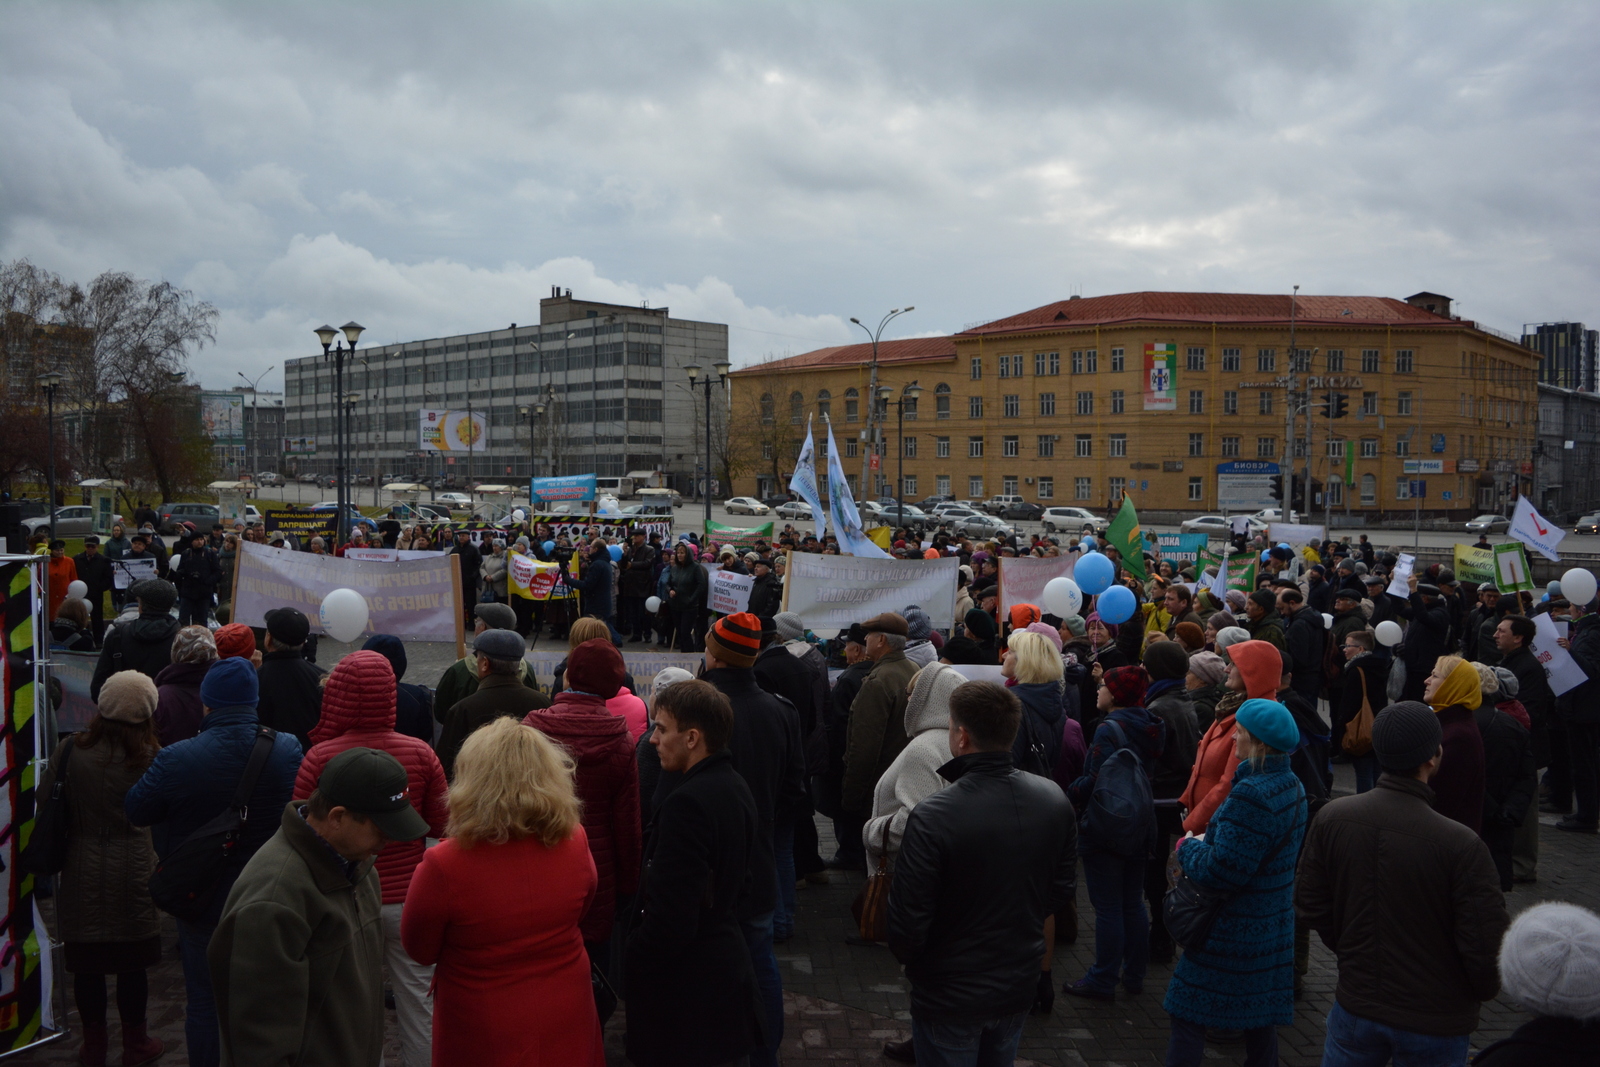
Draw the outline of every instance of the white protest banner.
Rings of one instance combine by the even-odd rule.
[[[908,605],[917,604],[927,613],[934,628],[948,630],[953,624],[958,557],[931,560],[900,560],[801,553],[793,555],[786,581],[786,610],[799,614],[810,629],[844,628],[884,612],[901,613]]]
[[[1559,696],[1584,683],[1589,678],[1581,666],[1574,660],[1569,651],[1558,644],[1558,639],[1564,636],[1555,620],[1546,612],[1533,616],[1537,632],[1530,644],[1530,649],[1538,661],[1545,669],[1552,692]]]
[[[692,674],[697,674],[703,662],[701,653],[655,652],[623,651],[622,656],[627,673],[633,677],[635,687],[630,690],[634,695],[647,699],[653,692],[654,680],[661,670],[672,666],[687,670]],[[568,651],[563,643],[559,648],[531,650],[523,658],[541,685],[548,689],[553,685],[555,668],[568,658]]]
[[[1319,546],[1326,538],[1326,527],[1322,525],[1302,524],[1278,522],[1268,524],[1268,538],[1273,544],[1286,543],[1297,550],[1303,547],[1309,542],[1315,540]]]
[[[126,557],[113,561],[114,571],[113,581],[116,589],[127,590],[134,582],[158,577],[157,559],[152,556],[147,558],[130,558]]]
[[[710,575],[710,588],[707,606],[711,612],[723,615],[746,612],[755,576],[740,574],[720,568]]]
[[[368,632],[390,634],[407,640],[456,641],[463,620],[456,558],[437,554],[423,560],[376,562],[290,551],[242,542],[236,564],[238,572],[232,620],[254,626],[264,626],[264,614],[275,607],[292,606],[307,614],[313,632],[320,633],[319,608],[324,596],[335,589],[351,588],[367,599],[369,616]]]
[[[1411,592],[1408,581],[1413,571],[1415,559],[1414,555],[1401,553],[1393,569],[1392,579],[1386,590],[1388,594],[1408,600]]]
[[[999,665],[963,664],[949,665],[951,669],[960,674],[969,681],[978,681],[991,682],[998,685],[1004,685],[1005,681],[1001,672],[1003,668]]]
[[[1502,593],[1532,591],[1534,587],[1529,566],[1523,546],[1520,542],[1509,542],[1496,545],[1492,549],[1496,578],[1496,584]]]
[[[1003,557],[999,559],[1000,612],[1003,618],[1014,604],[1033,604],[1043,609],[1042,602],[1044,586],[1057,577],[1072,578],[1078,557],[1078,553],[1066,553],[1059,557]]]
[[[346,548],[343,555],[348,559],[375,562],[394,562],[399,560],[398,550],[383,548]]]
[[[1560,561],[1556,549],[1567,533],[1558,525],[1547,520],[1536,511],[1527,497],[1519,495],[1508,532],[1512,538],[1520,541],[1539,552],[1551,561]]]

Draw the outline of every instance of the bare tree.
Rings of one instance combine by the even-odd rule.
[[[744,375],[728,415],[727,450],[736,473],[755,471],[769,473],[773,487],[786,487],[804,441],[807,410],[803,405],[797,415],[791,399],[792,391],[784,374],[778,370],[763,370],[758,366]]]

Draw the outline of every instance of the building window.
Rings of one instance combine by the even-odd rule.
[[[1002,456],[1006,458],[1014,458],[1019,456],[1019,437],[1016,435],[1007,435],[1002,437]]]
[[[1410,455],[1410,442],[1407,437],[1401,436],[1396,439],[1395,455],[1401,457],[1406,457]]]
[[[1236,436],[1223,436],[1221,446],[1221,454],[1223,458],[1237,458],[1240,454],[1240,437]]]
[[[1376,476],[1368,473],[1361,476],[1360,502],[1362,506],[1375,506],[1377,501]]]
[[[1188,347],[1186,351],[1186,370],[1191,371],[1205,371],[1206,350],[1204,347]]]
[[[1126,494],[1126,478],[1122,477],[1111,477],[1108,482],[1109,499],[1112,501],[1119,501]]]
[[[901,406],[900,410],[905,420],[915,420],[918,416],[919,401],[921,397],[914,395],[906,395],[905,389],[911,389],[911,384],[902,389],[902,395],[900,400]]]
[[[1328,458],[1337,460],[1343,458],[1345,454],[1345,442],[1341,439],[1331,439],[1327,441],[1327,454]]]
[[[936,495],[940,495],[947,496],[951,495],[951,477],[948,475],[937,475],[935,479]]]
[[[1237,348],[1223,348],[1222,353],[1222,370],[1236,372],[1241,371],[1241,350]]]
[[[1274,437],[1264,436],[1257,437],[1257,458],[1264,459],[1269,459],[1273,458],[1277,455],[1277,451]]]
[[[858,454],[858,443],[856,439],[852,438],[846,440],[844,447],[844,453],[846,458],[855,458]]]
[[[1040,500],[1048,500],[1053,499],[1054,494],[1053,481],[1053,476],[1044,476],[1037,479],[1037,494]]]
[[[1060,369],[1060,359],[1059,352],[1044,353],[1035,353],[1035,376],[1059,375]]]
[[[1010,370],[1010,357],[1007,355],[1002,355],[998,357],[998,372],[1000,378],[1006,379],[1011,377]]]
[[[1111,348],[1111,370],[1114,372],[1122,372],[1125,368],[1125,358],[1124,349],[1120,347]]]
[[[1410,479],[1402,475],[1397,477],[1395,497],[1396,500],[1406,500],[1411,499],[1410,490]]]
[[[950,403],[951,405],[950,387],[944,383],[940,383],[935,389],[936,419],[949,419],[951,415]]]
[[[845,413],[847,422],[858,421],[859,394],[856,388],[848,388],[845,394]]]
[[[968,458],[982,458],[984,453],[984,438],[981,436],[969,436],[968,441]]]
[[[980,396],[969,397],[969,418],[982,418],[983,414],[983,398]]]
[[[1224,402],[1223,411],[1225,415],[1238,415],[1238,392],[1235,390],[1225,390],[1223,398]]]
[[[1379,439],[1370,437],[1365,437],[1360,440],[1359,456],[1364,459],[1375,458],[1379,457]]]
[[[949,458],[950,454],[950,438],[947,436],[939,436],[935,438],[936,458]]]
[[[1188,455],[1191,457],[1199,457],[1204,456],[1204,433],[1191,433],[1188,436]]]
[[[1023,374],[1023,358],[1020,354],[1002,355],[999,359],[1000,378],[1021,378]]]
[[[796,391],[791,394],[790,400],[791,412],[791,424],[798,424],[803,421],[805,403],[803,393]]]
[[[970,360],[970,379],[979,381],[982,377],[982,361],[981,357],[972,357]]]
[[[1109,436],[1109,455],[1114,458],[1125,458],[1127,454],[1127,435],[1123,433],[1114,433]]]
[[[774,422],[775,412],[775,399],[771,393],[764,393],[759,400],[761,423],[770,425]]]
[[[1075,456],[1079,458],[1087,458],[1092,457],[1092,436],[1088,434],[1077,434],[1075,437]]]
[[[1086,415],[1092,415],[1094,410],[1094,394],[1090,391],[1077,391],[1076,396],[1076,413],[1081,416]]]
[[[762,442],[762,456],[763,460],[769,460],[773,459],[775,450],[774,443],[770,441]]]
[[[1098,354],[1097,350],[1090,349],[1084,353],[1085,363],[1085,371],[1088,373],[1096,373],[1098,369]]]
[[[1075,374],[1080,374],[1084,372],[1084,368],[1083,351],[1071,351],[1070,358],[1071,373]]]
[[[982,476],[969,476],[968,483],[968,494],[970,499],[982,499],[984,495]]]
[[[1414,358],[1414,350],[1401,349],[1395,352],[1395,373],[1415,373]]]
[[[902,439],[902,449],[904,458],[915,458],[917,454],[917,438],[914,436],[909,436]]]
[[[1203,390],[1189,390],[1188,397],[1190,414],[1203,414]]]
[[[1257,361],[1257,372],[1274,372],[1276,368],[1276,354],[1274,349],[1262,348],[1258,350]]]
[[[817,413],[819,418],[825,420],[829,417],[831,410],[831,393],[827,390],[822,390],[818,392],[817,403]]]
[[[1002,478],[1002,494],[1010,496],[1018,494],[1018,480],[1016,476],[1006,476]]]
[[[1312,355],[1310,349],[1302,349],[1298,348],[1291,351],[1291,373],[1310,373]]]
[[[1188,492],[1187,499],[1192,502],[1202,501],[1203,497],[1203,481],[1201,477],[1190,477],[1188,480]]]
[[[1270,391],[1260,391],[1258,400],[1259,406],[1258,414],[1269,415],[1273,413],[1274,394]]]
[[[1374,391],[1364,391],[1362,395],[1361,414],[1365,416],[1370,415],[1376,415],[1378,412],[1378,393]]]
[[[1056,396],[1054,392],[1039,393],[1039,416],[1054,416],[1056,413]]]
[[[1056,436],[1052,434],[1037,435],[1036,444],[1037,455],[1042,458],[1049,458],[1054,456],[1054,447]]]
[[[1397,415],[1407,416],[1412,414],[1412,393],[1409,391],[1400,391],[1397,396]]]
[[[1295,437],[1293,445],[1293,457],[1300,460],[1308,457],[1308,443],[1304,437]]]
[[[1020,416],[1020,396],[1015,394],[1008,394],[1003,397],[1003,413],[1006,418],[1015,418]]]
[[[1381,354],[1379,349],[1364,349],[1362,353],[1362,373],[1367,374],[1380,373]],[[1363,499],[1365,503],[1365,493]]]
[[[1074,479],[1074,499],[1082,501],[1092,500],[1092,477],[1080,476]]]
[[[917,481],[916,476],[905,476],[902,480],[902,492],[904,496],[914,496],[917,491]]]
[[[1341,477],[1336,474],[1331,476],[1326,486],[1327,503],[1332,506],[1342,506],[1344,502],[1344,487]]]
[[[1329,349],[1326,354],[1326,368],[1328,373],[1342,373],[1344,370],[1344,351],[1341,349]]]
[[[1110,395],[1111,409],[1111,414],[1123,414],[1125,411],[1125,394],[1123,390],[1112,390]]]

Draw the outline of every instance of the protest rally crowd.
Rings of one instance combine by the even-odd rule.
[[[838,554],[838,543],[786,528],[744,550],[639,530],[558,531],[535,520],[493,532],[387,527],[331,551],[377,545],[459,555],[470,648],[431,688],[406,681],[406,643],[380,633],[323,672],[308,617],[277,607],[255,628],[227,618],[238,539],[266,540],[263,529],[185,531],[172,551],[144,528],[68,559],[60,541],[47,544],[52,643],[100,655],[90,690],[99,714],[52,753],[37,795],[63,798],[65,853],[55,869],[55,912],[83,1034],[81,1064],[109,1062],[109,976],[113,976],[124,1067],[155,1061],[164,1048],[146,1029],[147,971],[162,957],[161,911],[177,917],[189,1063],[374,1065],[382,1061],[387,997],[405,1064],[605,1064],[604,1027],[624,1027],[628,1059],[644,1065],[777,1064],[785,1027],[776,948],[795,935],[797,887],[864,873],[852,941],[887,945],[910,980],[911,1037],[884,1045],[885,1058],[928,1065],[1012,1063],[1028,1015],[1145,995],[1149,964],[1177,962],[1165,991],[1167,1065],[1192,1065],[1232,1043],[1253,1067],[1278,1063],[1277,1027],[1293,1024],[1315,934],[1338,959],[1338,982],[1322,1062],[1330,1066],[1466,1064],[1482,1003],[1504,991],[1534,1018],[1471,1060],[1485,1067],[1600,1063],[1600,916],[1569,903],[1537,903],[1511,921],[1505,894],[1537,893],[1539,812],[1578,835],[1600,827],[1600,625],[1594,586],[1532,594],[1461,582],[1445,565],[1395,577],[1400,553],[1349,539],[1292,547],[1238,538],[1254,565],[1243,589],[1203,567],[1080,538],[990,541],[895,531],[891,557],[958,561],[952,626],[917,603],[867,614],[825,640],[785,606],[786,567],[798,553]],[[1001,560],[1023,556],[1095,560],[1110,582],[1071,605],[1002,602]],[[1540,614],[1557,621],[1582,683],[1557,695],[1533,647]],[[560,595],[534,601],[508,591],[508,552],[558,566]],[[699,667],[634,679],[622,652],[631,645],[696,654]],[[745,611],[712,613],[705,563],[752,578]],[[524,656],[542,638],[567,645],[552,686],[541,688]],[[1094,937],[1094,963],[1082,974],[1055,973],[1056,946],[1077,939]],[[156,556],[155,575],[116,589],[110,560]],[[1352,765],[1356,794],[1333,797],[1333,762]],[[830,822],[838,853],[821,856],[817,821]],[[1079,923],[1079,877],[1095,915]],[[99,618],[108,591],[122,614]]]

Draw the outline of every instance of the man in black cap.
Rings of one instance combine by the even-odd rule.
[[[466,620],[470,622],[473,617],[473,608],[477,604],[481,578],[482,555],[479,549],[471,540],[470,532],[464,528],[456,528],[455,542],[448,554],[459,557],[463,603]]]
[[[1492,583],[1481,583],[1476,590],[1478,602],[1464,621],[1460,647],[1462,655],[1469,660],[1497,667],[1501,662],[1502,656],[1494,641],[1494,631],[1510,609],[1511,601],[1503,600],[1497,587]]]
[[[1385,708],[1372,725],[1373,752],[1384,772],[1370,791],[1332,801],[1322,809],[1306,834],[1295,886],[1296,917],[1316,931],[1338,958],[1339,974],[1335,1003],[1327,1020],[1324,1063],[1382,1064],[1404,1049],[1419,1062],[1464,1063],[1481,1004],[1498,993],[1497,951],[1509,921],[1496,870],[1486,845],[1471,830],[1433,810],[1429,781],[1440,765],[1442,729],[1429,706],[1406,700]]]
[[[179,625],[206,625],[210,617],[213,601],[221,580],[221,570],[217,552],[208,545],[206,534],[191,528],[180,544],[180,554],[173,571],[179,593]]]
[[[235,1063],[321,1063],[376,1067],[383,1059],[384,1024],[381,892],[373,858],[389,842],[418,840],[428,833],[428,824],[409,803],[407,772],[394,756],[374,748],[347,748],[329,762],[309,800],[292,802],[284,809],[279,830],[246,865],[229,896],[208,953],[216,995],[223,1060]]]
[[[90,686],[90,698],[98,701],[101,688],[112,674],[126,670],[136,670],[154,679],[169,663],[172,640],[180,628],[178,621],[169,614],[177,596],[174,586],[160,579],[144,579],[129,587],[129,594],[137,603],[138,615],[130,621],[121,621],[108,632]]]
[[[1267,589],[1257,589],[1249,594],[1246,603],[1247,621],[1243,621],[1243,625],[1250,632],[1252,639],[1266,641],[1281,651],[1286,649],[1285,633],[1282,620],[1277,611],[1277,603],[1274,593]]]
[[[73,557],[78,577],[87,587],[87,599],[90,604],[93,633],[97,644],[102,640],[105,628],[104,609],[104,595],[113,589],[113,570],[110,560],[100,552],[100,539],[92,534],[84,537],[84,551]]]
[[[874,788],[885,771],[908,742],[904,722],[909,685],[919,668],[904,655],[909,629],[905,619],[897,613],[885,612],[864,623],[866,655],[874,664],[852,703],[841,787],[841,809],[863,817],[870,814]]]
[[[261,724],[294,735],[299,741],[304,752],[313,747],[309,734],[320,718],[323,671],[304,658],[304,646],[311,630],[307,616],[291,606],[269,610],[264,616],[267,632],[265,650],[259,670],[260,688],[258,715]]]
[[[433,706],[434,717],[442,724],[446,721],[446,715],[455,704],[477,691],[479,680],[476,652],[471,652],[452,664],[442,673],[435,691]],[[514,609],[508,605],[493,603],[475,604],[473,638],[491,629],[515,631],[516,617]],[[534,689],[539,689],[531,670],[519,651],[516,659],[522,663],[520,680],[522,685]]]
[[[525,646],[522,636],[509,629],[484,629],[473,640],[473,657],[477,685],[473,693],[460,699],[445,712],[442,731],[438,739],[437,753],[447,776],[453,776],[453,762],[469,734],[496,718],[506,716],[521,720],[529,711],[551,706],[550,697],[522,683]]]

